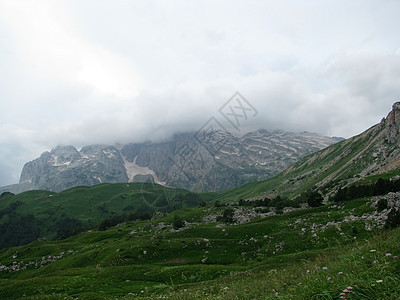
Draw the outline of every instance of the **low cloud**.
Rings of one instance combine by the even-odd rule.
[[[107,144],[163,140],[177,132],[197,130],[212,117],[225,121],[218,111],[238,90],[259,113],[240,127],[242,131],[260,128],[318,132],[322,134],[349,137],[359,133],[376,123],[390,111],[393,102],[399,100],[400,88],[399,36],[395,30],[400,26],[397,14],[400,4],[395,1],[376,1],[325,2],[269,1],[168,2],[162,1],[131,2],[73,1],[6,1],[0,1],[0,106],[3,113],[0,122],[0,186],[18,181],[23,164],[58,144],[72,144],[79,147],[89,144]]]

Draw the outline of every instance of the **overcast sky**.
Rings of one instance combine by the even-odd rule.
[[[164,138],[177,131],[197,130],[211,117],[220,118],[219,109],[238,90],[258,112],[247,124],[247,128],[283,129],[293,131],[312,131],[331,136],[350,137],[363,131],[381,120],[390,110],[393,103],[400,100],[400,0],[296,1],[148,1],[89,0],[47,1],[0,0],[0,186],[18,182],[23,164],[59,144],[71,144],[77,147],[96,143],[137,142]]]

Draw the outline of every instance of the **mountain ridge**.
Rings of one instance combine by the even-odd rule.
[[[367,180],[371,177],[390,172],[400,173],[400,101],[393,104],[392,109],[382,121],[356,136],[346,139],[314,153],[298,161],[273,178],[258,182],[250,183],[242,187],[238,187],[226,194],[228,200],[233,194],[235,199],[256,197],[256,199],[266,197],[274,197],[278,195],[288,196],[289,198],[298,197],[304,192],[310,189],[324,190],[329,186],[345,187],[361,180]]]
[[[314,133],[304,132],[296,133],[281,131],[268,131],[263,128],[243,135],[239,137],[225,131],[215,131],[203,133],[200,140],[196,134],[190,133],[175,134],[172,139],[157,143],[148,142],[119,145],[88,145],[78,151],[73,145],[58,146],[50,151],[43,152],[40,157],[25,164],[18,184],[0,188],[0,192],[7,191],[17,193],[28,190],[41,189],[58,192],[75,186],[84,185],[88,186],[106,182],[110,183],[127,182],[152,182],[164,185],[187,189],[198,192],[209,191],[221,191],[249,182],[268,178],[275,175],[303,157],[338,141],[340,138],[327,137]]]

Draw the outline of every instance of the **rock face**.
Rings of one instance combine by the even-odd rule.
[[[54,191],[60,191],[78,185],[92,185],[104,182],[124,182],[128,181],[122,158],[118,149],[112,146],[104,146],[99,145],[95,146],[88,146],[83,148],[79,152],[74,146],[59,146],[49,152],[44,152],[39,158],[25,164],[20,177],[20,184],[30,185],[32,189],[42,189]]]
[[[388,115],[386,119],[386,135],[388,142],[395,144],[399,146],[400,146],[400,102],[395,102],[392,107],[392,110]]]
[[[294,133],[279,131],[270,132],[265,130],[258,130],[239,137],[224,131],[213,131],[202,134],[200,139],[195,133],[186,133],[178,134],[168,141],[157,143],[135,143],[115,146],[95,145],[85,147],[78,151],[74,146],[60,146],[48,152],[44,152],[39,158],[25,164],[21,176],[19,184],[0,189],[4,191],[19,192],[32,189],[43,189],[57,192],[69,188],[80,185],[93,185],[101,183],[134,182],[150,181],[164,185],[189,189],[193,191],[220,191],[253,181],[266,179],[275,175],[303,157],[336,142],[341,139],[327,137],[308,132]]]

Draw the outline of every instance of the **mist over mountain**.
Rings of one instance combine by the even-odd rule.
[[[266,179],[279,173],[303,157],[336,142],[340,139],[307,132],[295,133],[283,131],[269,131],[261,129],[239,136],[235,136],[227,131],[217,130],[207,132],[185,133],[177,134],[171,139],[156,143],[149,142],[114,145],[93,145],[85,146],[79,151],[73,146],[60,146],[45,152],[38,158],[25,164],[18,184],[5,187],[0,191],[20,192],[35,189],[40,189],[58,192],[75,186],[84,185],[89,186],[102,183],[135,182],[153,182],[167,186],[183,188],[198,192],[209,191],[222,191],[248,182]]]
[[[179,1],[138,3],[134,1],[108,2],[90,0],[84,1],[48,1],[38,0],[41,4],[16,1],[0,1],[0,40],[2,52],[0,59],[0,105],[3,113],[0,122],[0,186],[17,183],[24,163],[59,144],[74,145],[80,148],[85,145],[142,142],[150,138],[154,141],[183,129],[196,130],[210,117],[219,115],[219,110],[237,90],[259,111],[251,125],[253,129],[261,128],[316,132],[324,135],[350,137],[361,132],[371,124],[379,122],[400,93],[400,37],[396,30],[400,25],[398,1],[357,1],[301,2],[290,0],[278,4],[273,1],[229,1],[189,3]]]

